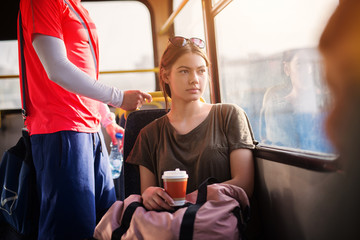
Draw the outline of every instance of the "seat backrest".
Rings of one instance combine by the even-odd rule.
[[[123,188],[125,191],[125,198],[132,194],[140,194],[140,179],[138,166],[126,163],[126,160],[130,153],[141,129],[154,120],[166,114],[168,110],[162,109],[149,109],[147,110],[142,110],[131,112],[128,116],[126,120],[125,126],[124,145],[124,179]]]
[[[152,101],[150,102],[146,102],[140,107],[140,110],[155,109],[165,109],[166,107],[165,98],[162,91],[158,91],[154,92],[149,92],[149,93],[152,97]],[[131,112],[139,110],[139,109],[135,110],[129,110],[129,111],[121,109],[122,108],[116,108],[115,112],[116,116],[118,116],[119,119],[122,118],[124,118],[125,122],[128,116]],[[167,100],[169,105],[169,108],[171,108],[171,98],[167,96]],[[205,102],[206,102],[204,98],[202,97],[201,96],[200,101]]]

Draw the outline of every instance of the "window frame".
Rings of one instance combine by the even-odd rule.
[[[277,146],[272,146],[264,144],[257,144],[254,150],[254,157],[284,164],[321,172],[330,172],[337,171],[342,169],[342,161],[340,156],[335,154],[326,154],[318,152],[311,152],[298,149],[293,149]],[[210,84],[211,103],[221,103],[219,72],[218,69],[218,65],[215,24],[215,16],[222,11],[232,0],[218,0],[214,6],[211,1],[202,0],[205,26],[205,33],[207,45],[207,49],[212,49],[209,52],[209,58],[212,65],[211,70],[212,78]]]

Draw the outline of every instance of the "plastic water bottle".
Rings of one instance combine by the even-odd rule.
[[[123,158],[122,149],[119,149],[119,146],[123,140],[123,134],[121,133],[116,133],[117,144],[115,146],[111,141],[110,146],[110,153],[109,158],[110,166],[112,174],[113,179],[115,179],[119,177],[120,175],[123,163]]]

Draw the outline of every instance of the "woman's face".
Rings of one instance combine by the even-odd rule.
[[[310,87],[314,84],[313,73],[313,64],[314,60],[310,54],[308,54],[304,51],[299,51],[301,52],[296,53],[287,67],[288,67],[286,74],[289,75],[292,82],[293,87],[299,89],[306,89]]]
[[[166,82],[169,86],[171,91],[171,97],[173,101],[179,99],[188,102],[192,101],[199,100],[203,93],[206,86],[207,81],[208,77],[208,71],[205,60],[201,56],[197,54],[191,53],[186,53],[179,58],[173,65],[168,76],[167,77]]]

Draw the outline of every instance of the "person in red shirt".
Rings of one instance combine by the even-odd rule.
[[[31,137],[32,150],[37,176],[38,191],[40,203],[39,239],[76,239],[91,238],[97,221],[116,199],[114,187],[109,167],[106,149],[101,131],[101,123],[115,142],[115,132],[123,132],[122,128],[115,123],[114,114],[110,112],[107,104],[127,110],[133,110],[142,105],[145,101],[151,101],[151,95],[138,90],[122,91],[114,87],[107,86],[98,80],[99,68],[99,52],[96,28],[87,11],[81,4],[81,0],[20,0],[20,9],[24,46],[23,44],[26,71],[27,91],[26,97],[27,107],[27,115],[25,123]]]

